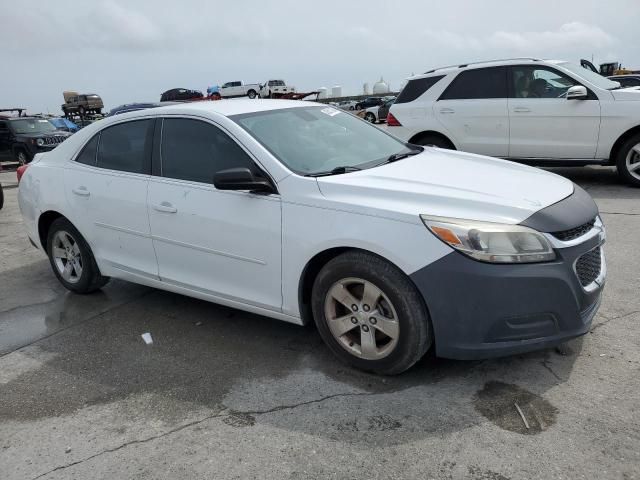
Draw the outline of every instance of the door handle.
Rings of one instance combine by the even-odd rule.
[[[165,201],[163,202],[162,202],[158,205],[153,205],[154,210],[165,213],[176,213],[178,209],[174,207],[171,203]]]
[[[513,111],[516,113],[528,113],[532,111],[529,108],[525,107],[515,107]]]
[[[440,111],[441,114],[451,114],[455,113],[455,110],[451,108],[441,108]]]
[[[85,186],[80,186],[72,189],[72,192],[77,195],[82,196],[88,196],[91,194],[90,193]]]

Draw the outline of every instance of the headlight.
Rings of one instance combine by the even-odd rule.
[[[518,225],[513,225],[448,218],[421,215],[421,219],[430,231],[441,240],[453,248],[477,260],[493,263],[528,263],[549,261],[556,258],[555,252],[550,244],[542,234],[530,228]]]
[[[39,138],[36,140],[36,144],[39,146],[43,146],[44,144],[44,140],[41,138]]]

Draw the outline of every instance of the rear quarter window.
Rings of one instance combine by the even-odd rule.
[[[422,78],[411,80],[406,84],[395,101],[396,104],[401,103],[407,103],[415,100],[421,96],[443,78],[444,78],[444,75]]]

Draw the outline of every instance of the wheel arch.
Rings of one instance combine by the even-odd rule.
[[[625,132],[617,139],[612,147],[609,157],[609,164],[615,164],[617,156],[623,144],[630,138],[635,135],[640,134],[640,125],[631,128]]]
[[[65,216],[58,212],[53,210],[49,210],[44,212],[39,216],[37,224],[38,228],[38,234],[40,243],[42,247],[45,252],[47,251],[47,239],[49,230],[52,224],[56,219],[60,218],[64,218],[68,220]]]
[[[298,302],[301,319],[304,325],[313,324],[313,318],[311,310],[311,298],[312,288],[316,278],[322,268],[331,260],[344,253],[352,251],[357,251],[376,256],[389,263],[402,272],[404,271],[398,264],[386,257],[369,249],[350,246],[341,246],[328,248],[317,253],[309,260],[303,269],[298,284]],[[414,283],[410,275],[407,275],[411,283]],[[425,303],[428,313],[428,307]]]
[[[423,137],[430,136],[435,136],[440,138],[451,145],[452,149],[457,150],[457,147],[453,141],[446,135],[440,132],[433,130],[427,130],[418,133],[414,135],[410,138],[408,142],[412,143]]]

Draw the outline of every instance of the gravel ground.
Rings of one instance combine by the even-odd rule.
[[[0,174],[7,202],[0,214],[0,478],[5,479],[147,479],[236,478],[287,479],[323,478],[512,479],[535,478],[640,479],[640,254],[640,191],[621,184],[611,168],[556,169],[586,188],[596,199],[608,230],[606,250],[609,272],[603,303],[588,334],[558,349],[494,360],[467,362],[441,360],[429,355],[407,373],[392,379],[365,374],[341,365],[327,352],[314,328],[304,328],[173,294],[114,280],[97,295],[79,296],[66,292],[56,280],[42,254],[31,247],[21,227],[13,172]],[[155,343],[146,346],[140,335],[150,331]],[[530,428],[526,427],[514,404],[519,406]]]

